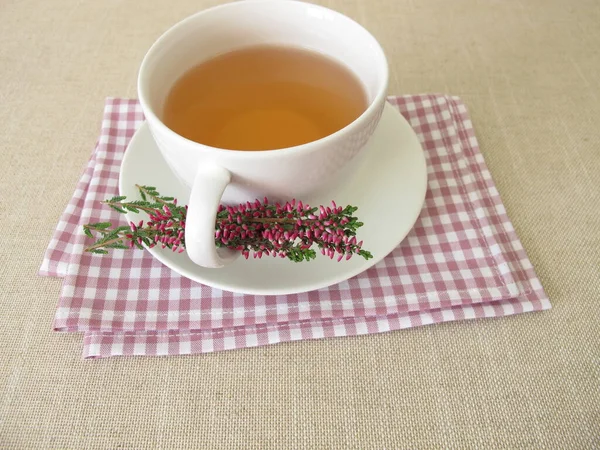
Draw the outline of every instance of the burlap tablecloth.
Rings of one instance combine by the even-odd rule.
[[[321,3],[344,12],[369,28],[385,48],[392,68],[390,94],[442,92],[461,96],[469,108],[484,155],[516,229],[553,304],[552,311],[500,319],[460,322],[371,336],[311,341],[191,357],[81,360],[81,337],[52,333],[51,326],[61,281],[36,275],[44,249],[95,143],[105,96],[135,96],[136,71],[146,49],[170,25],[197,10],[219,2],[206,0],[128,2],[115,0],[92,2],[4,0],[0,5],[0,271],[0,447],[30,448],[300,448],[333,447],[366,448],[473,447],[591,448],[600,446],[600,77],[600,5],[595,1],[488,1],[328,0]]]

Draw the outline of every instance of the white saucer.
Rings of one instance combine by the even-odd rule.
[[[427,173],[424,155],[417,137],[402,115],[387,103],[380,124],[365,150],[368,154],[352,182],[328,194],[327,198],[319,199],[323,205],[335,200],[338,205],[350,204],[358,207],[357,216],[365,225],[357,231],[357,238],[364,241],[363,248],[371,252],[375,258],[367,260],[357,256],[348,261],[337,262],[323,256],[318,252],[317,260],[301,263],[294,263],[286,259],[272,258],[248,259],[239,258],[227,267],[219,269],[209,269],[197,266],[184,253],[178,254],[157,247],[147,250],[156,258],[170,268],[183,276],[212,287],[234,292],[261,295],[278,295],[298,293],[319,289],[344,281],[364,271],[384,258],[406,237],[418,217],[424,202],[427,186]],[[176,197],[181,205],[188,202],[189,192],[168,168],[155,144],[146,123],[135,134],[128,146],[122,162],[119,184],[120,194],[132,199],[140,198],[135,184],[156,186],[161,194]],[[140,215],[127,213],[128,220],[136,222],[140,220]]]

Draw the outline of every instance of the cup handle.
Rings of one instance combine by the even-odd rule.
[[[186,215],[185,242],[187,254],[194,263],[201,266],[211,268],[220,268],[233,261],[239,256],[239,252],[226,248],[217,249],[215,242],[215,226],[217,210],[224,191],[231,180],[231,175],[229,171],[222,167],[214,165],[208,166],[203,165],[197,172],[194,180],[188,205],[188,210]]]

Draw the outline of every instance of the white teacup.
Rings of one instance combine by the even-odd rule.
[[[187,216],[185,240],[188,255],[196,264],[206,267],[222,267],[238,256],[238,252],[216,248],[214,240],[216,214],[219,203],[237,204],[266,196],[271,200],[283,201],[294,197],[306,201],[345,179],[358,160],[357,156],[375,130],[383,110],[388,80],[388,66],[384,53],[375,38],[361,26],[344,15],[320,6],[289,0],[252,0],[222,5],[195,14],[173,26],[158,39],[145,56],[140,69],[138,81],[138,95],[150,130],[165,160],[173,171],[191,190]],[[284,149],[265,151],[234,151],[210,147],[188,140],[168,128],[160,119],[167,94],[176,80],[190,68],[217,55],[245,47],[262,44],[299,47],[319,52],[345,64],[362,82],[368,98],[368,107],[354,122],[333,134],[306,144]]]

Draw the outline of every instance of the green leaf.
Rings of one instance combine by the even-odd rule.
[[[93,235],[89,228],[88,228],[85,226],[83,227],[85,235],[88,236],[88,237],[93,239]]]
[[[374,257],[373,256],[369,251],[364,250],[360,250],[359,253],[359,255],[363,257],[364,259],[368,260]]]
[[[94,224],[94,227],[98,229],[105,229],[110,227],[111,225],[111,223],[109,222],[102,222]]]
[[[126,214],[126,212],[123,208],[117,207],[119,206],[113,205],[112,204],[108,206],[110,207],[114,210],[115,210],[120,213],[125,214]]]
[[[104,237],[105,240],[109,240],[112,239],[119,237],[119,232],[116,230],[112,230],[111,232],[107,233]]]
[[[94,249],[89,251],[92,253],[97,254],[108,254],[108,251],[101,249]]]
[[[116,203],[120,202],[126,199],[126,196],[116,196],[110,199],[105,201],[105,202]]]
[[[116,249],[120,249],[127,250],[129,247],[120,242],[116,242],[105,246],[108,248]]]

